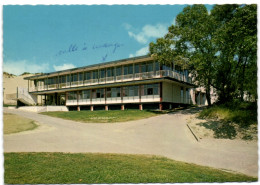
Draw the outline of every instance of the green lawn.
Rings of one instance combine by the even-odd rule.
[[[162,114],[165,112],[142,110],[144,111],[136,110],[123,110],[125,111],[119,110],[104,111],[98,110],[100,111],[79,111],[59,112],[44,112],[40,114],[56,117],[71,120],[89,123],[105,123],[122,122],[136,120],[147,118],[158,115],[158,114]]]
[[[4,113],[3,116],[4,130],[4,134],[7,134],[16,133],[28,130],[32,130],[38,127],[33,120],[26,118],[13,114],[8,113]]]
[[[234,174],[211,168],[172,160],[162,157],[145,155],[99,154],[90,153],[84,154],[80,153],[76,154],[64,153],[4,153],[5,184],[51,184],[82,183],[86,184],[99,183],[160,183],[195,182],[233,182],[256,181],[258,179],[239,174]]]

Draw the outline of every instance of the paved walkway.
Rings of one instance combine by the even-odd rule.
[[[174,114],[163,115],[141,120],[122,123],[103,124],[101,123],[81,123],[47,116],[35,113],[13,110],[4,109],[4,112],[14,113],[37,121],[41,125],[37,130],[23,132],[16,134],[4,135],[4,152],[71,152],[91,152],[114,153],[143,154],[152,154],[165,156],[172,159],[182,161],[238,172],[253,176],[258,176],[258,165],[257,142],[250,142],[226,140],[202,140],[199,142],[196,141],[186,125],[186,119],[190,112],[185,111]]]

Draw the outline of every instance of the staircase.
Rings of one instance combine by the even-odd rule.
[[[27,105],[36,105],[37,101],[37,95],[34,95],[29,93],[27,88],[17,87],[17,100],[18,100]]]

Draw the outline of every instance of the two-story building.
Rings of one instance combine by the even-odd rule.
[[[166,109],[175,107],[181,105],[185,105],[195,103],[194,96],[195,92],[193,91],[194,87],[189,76],[188,71],[182,71],[179,67],[174,65],[168,66],[162,65],[148,56],[142,56],[97,64],[76,68],[32,76],[24,78],[28,81],[28,94],[38,98],[34,98],[35,104],[52,105],[65,105],[71,110],[93,110],[102,109],[106,110],[118,108],[125,109],[137,108],[141,110],[146,108],[157,109]]]

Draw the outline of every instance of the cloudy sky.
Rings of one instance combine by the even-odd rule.
[[[3,70],[10,73],[18,75],[24,72],[29,72],[33,73],[40,72],[52,72],[75,67],[79,67],[98,63],[105,62],[143,55],[147,54],[149,43],[166,34],[169,26],[174,23],[176,15],[181,12],[186,5],[114,5],[110,6],[106,5],[95,5],[89,6],[85,5],[69,6],[63,6],[59,5],[53,6],[21,6],[5,5],[3,9]],[[207,5],[209,11],[212,7],[211,5]]]

